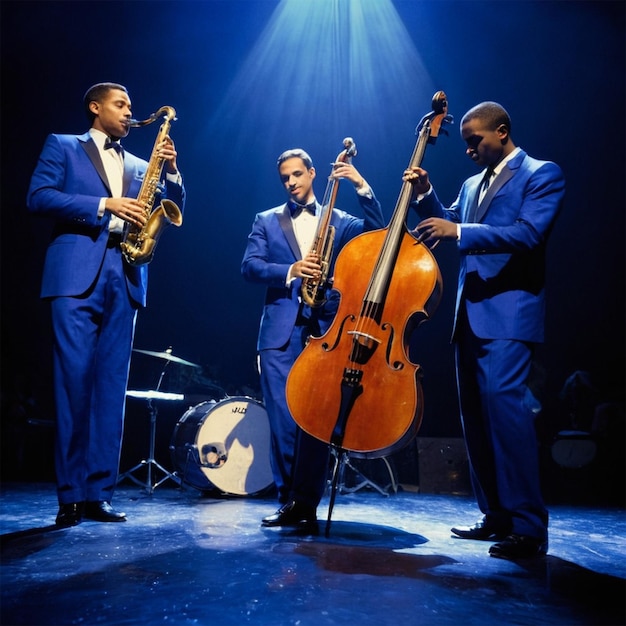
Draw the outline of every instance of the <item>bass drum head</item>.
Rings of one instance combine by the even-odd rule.
[[[267,490],[274,484],[270,463],[270,431],[267,413],[260,402],[248,397],[233,397],[219,402],[205,402],[193,407],[186,412],[176,426],[170,447],[173,463],[181,480],[200,490],[206,491],[216,488],[227,494],[238,495],[255,495]]]

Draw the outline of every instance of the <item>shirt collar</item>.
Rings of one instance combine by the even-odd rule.
[[[512,159],[520,152],[521,148],[518,146],[499,163],[492,169],[493,173],[492,177],[496,178],[495,177],[499,175],[509,161]],[[484,172],[486,173],[489,168]]]
[[[107,134],[99,130],[100,129],[90,128],[89,133],[91,137],[101,151],[105,149],[105,144],[110,141],[110,139]]]

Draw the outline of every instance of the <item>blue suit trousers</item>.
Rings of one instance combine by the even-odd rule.
[[[288,374],[295,361],[303,349],[310,330],[308,326],[295,325],[287,344],[281,348],[260,350],[260,382],[266,408],[269,416],[272,436],[271,443],[271,466],[280,504],[293,500],[316,508],[322,497],[326,486],[329,458],[329,445],[309,435],[297,426],[288,409],[286,399],[285,386]],[[305,388],[301,393],[308,393]]]
[[[57,416],[56,445],[56,466],[58,499],[60,504],[88,501],[110,501],[116,484],[122,442],[125,396],[137,307],[129,298],[119,246],[107,248],[100,271],[95,282],[85,295],[74,297],[56,297],[51,299],[51,305],[54,340],[54,380]]]
[[[472,484],[479,508],[489,521],[502,528],[510,528],[510,532],[543,540],[547,537],[548,513],[544,506],[541,490],[535,417],[539,406],[527,384],[532,360],[533,345],[519,340],[497,339],[481,339],[472,332],[465,316],[461,316],[456,351],[458,386],[462,421],[469,459]]]

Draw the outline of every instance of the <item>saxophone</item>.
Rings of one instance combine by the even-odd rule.
[[[130,265],[140,265],[150,263],[153,258],[156,245],[164,228],[170,224],[177,226],[182,225],[182,213],[177,205],[173,201],[166,199],[161,200],[158,206],[152,211],[157,195],[162,193],[163,187],[161,177],[165,159],[156,156],[156,151],[159,144],[168,136],[171,122],[176,119],[176,112],[174,108],[169,106],[163,106],[144,121],[131,120],[131,127],[137,127],[147,125],[164,115],[164,121],[159,130],[137,200],[142,204],[147,221],[143,227],[128,224],[125,229],[120,246],[125,259]]]
[[[322,203],[322,207],[313,243],[310,251],[317,254],[320,258],[321,272],[319,278],[302,278],[301,295],[303,301],[312,308],[318,307],[326,302],[325,292],[327,284],[335,233],[335,227],[330,224],[332,213],[338,190],[338,181],[329,177],[327,186]],[[336,161],[350,162],[352,157],[356,155],[356,145],[352,138],[348,137],[343,140],[344,149],[337,157]]]

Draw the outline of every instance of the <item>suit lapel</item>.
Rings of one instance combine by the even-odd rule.
[[[474,222],[480,222],[488,210],[489,207],[493,198],[496,194],[513,175],[507,164],[489,187],[482,202],[477,207]]]
[[[487,212],[493,198],[504,185],[513,177],[520,166],[526,155],[525,151],[520,151],[517,155],[508,162],[500,173],[489,187],[482,203],[476,207],[476,213],[473,221],[477,222],[481,221],[484,216]],[[478,190],[475,195],[475,202],[477,202]]]
[[[296,259],[301,259],[301,253],[299,247],[293,228],[290,212],[286,203],[278,214],[278,220],[281,228]]]
[[[468,192],[469,197],[472,199],[468,206],[464,221],[469,223],[477,221],[478,200],[479,194],[479,190],[482,178],[476,175],[476,181],[472,191]]]
[[[87,155],[94,166],[97,172],[110,194],[112,193],[108,179],[97,147],[91,136],[88,133],[78,138]]]
[[[125,151],[124,162],[123,180],[122,191],[122,196],[125,197],[127,196],[133,179],[134,169],[130,163],[131,160],[128,154]]]

